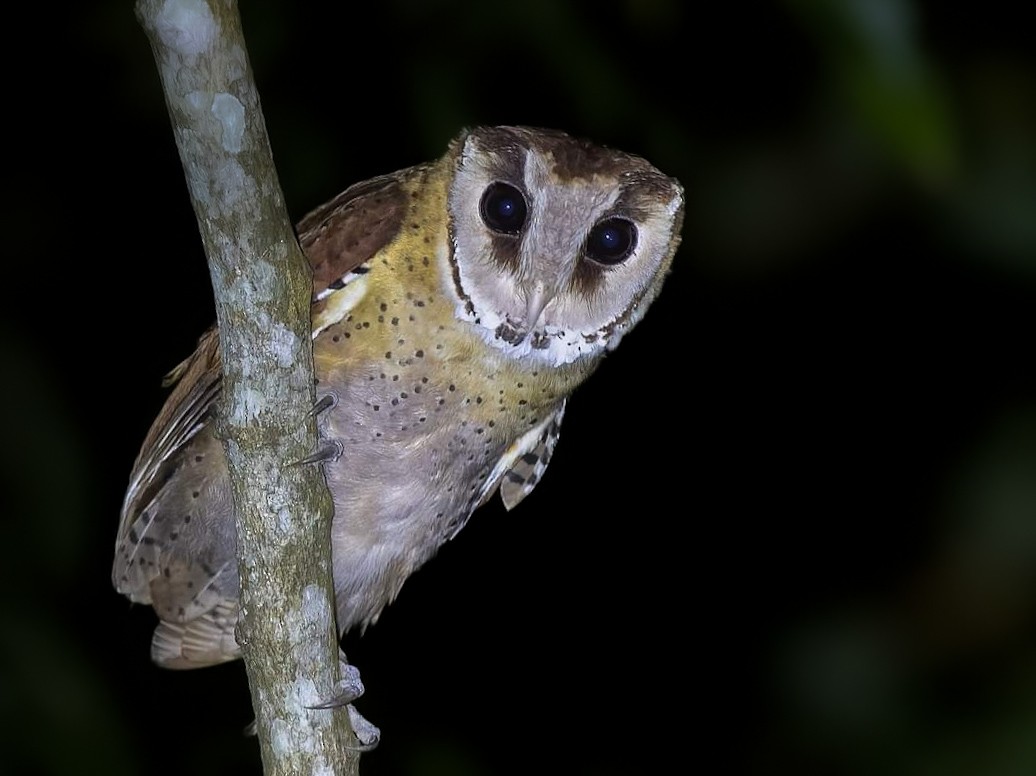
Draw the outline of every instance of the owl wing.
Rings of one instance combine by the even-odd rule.
[[[371,259],[396,236],[402,225],[407,208],[408,193],[404,184],[410,176],[421,173],[427,166],[421,165],[352,185],[332,200],[307,214],[298,225],[299,240],[313,270],[313,297],[312,316],[314,337],[328,327],[342,320],[364,295],[366,285],[363,279],[371,268]]]
[[[151,426],[132,469],[121,512],[112,577],[114,587],[135,602],[152,603],[150,582],[161,573],[163,547],[161,526],[167,516],[162,508],[169,487],[177,484],[183,464],[183,452],[207,423],[220,387],[220,360],[217,329],[212,328],[202,335],[195,351],[168,374],[163,383],[174,387],[156,421]]]
[[[364,274],[362,267],[399,229],[405,209],[406,195],[401,184],[410,171],[406,170],[353,185],[327,203],[307,214],[298,225],[299,240],[313,271],[314,303],[345,287],[349,280]],[[134,465],[123,504],[118,536],[120,544],[146,507],[154,499],[154,491],[166,486],[172,480],[179,465],[177,455],[207,422],[221,388],[221,363],[217,328],[213,327],[202,335],[194,352],[167,375],[162,384],[175,386],[145,439]],[[117,556],[116,573],[124,565]],[[137,560],[131,556],[123,559],[127,563]],[[147,532],[148,524],[141,533],[140,540]]]
[[[550,461],[560,433],[560,426],[564,415],[566,403],[562,401],[543,421],[520,437],[507,451],[496,465],[487,481],[480,503],[484,503],[498,487],[505,508],[511,510],[531,492],[541,479]]]
[[[425,167],[418,166],[355,184],[330,201],[308,213],[298,224],[299,242],[309,260],[313,273],[313,297],[316,302],[345,287],[352,280],[366,273],[369,260],[399,232],[407,207],[407,194],[403,184],[408,177]]]

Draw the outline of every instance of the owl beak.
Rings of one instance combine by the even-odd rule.
[[[526,290],[526,307],[524,319],[517,321],[512,320],[510,316],[496,328],[497,337],[515,346],[522,344],[532,337],[534,343],[545,341],[543,334],[535,334],[535,328],[545,308],[554,296],[555,292],[547,287],[538,284]]]
[[[553,293],[541,285],[536,285],[528,294],[526,302],[525,327],[526,331],[526,336],[533,331],[544,309],[553,297]]]

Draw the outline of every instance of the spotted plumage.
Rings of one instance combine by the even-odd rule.
[[[545,476],[569,396],[642,315],[662,285],[678,242],[684,196],[678,183],[635,156],[587,143],[553,131],[497,126],[464,132],[440,160],[355,185],[302,220],[298,233],[314,274],[312,315],[320,436],[342,454],[324,467],[336,510],[331,531],[338,628],[369,625],[398,593],[405,579],[460,530],[476,508],[498,491],[509,510],[522,501]],[[224,454],[212,428],[220,390],[218,338],[213,330],[202,336],[195,352],[171,373],[172,392],[144,442],[124,501],[113,570],[114,586],[132,600],[153,605],[161,621],[153,639],[152,656],[159,664],[176,668],[203,666],[240,656],[233,637],[238,595],[235,528]]]

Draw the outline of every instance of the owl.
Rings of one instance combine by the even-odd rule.
[[[334,506],[331,540],[338,631],[374,623],[411,574],[460,531],[475,509],[498,491],[508,510],[519,504],[542,478],[554,451],[568,398],[642,316],[663,285],[678,244],[684,203],[681,185],[639,157],[585,142],[557,131],[518,127],[484,127],[462,132],[439,160],[357,184],[302,219],[297,232],[313,273],[312,330],[320,436],[343,453],[323,465]],[[240,657],[234,635],[239,599],[235,523],[226,458],[214,428],[222,381],[216,329],[203,334],[195,351],[169,374],[174,387],[142,445],[122,507],[112,577],[117,592],[154,608],[160,620],[151,643],[151,658],[164,668],[195,668]]]

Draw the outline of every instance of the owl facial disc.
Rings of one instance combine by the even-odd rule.
[[[484,341],[514,358],[528,358],[555,366],[598,355],[615,346],[657,293],[676,246],[672,239],[683,205],[681,186],[639,157],[579,141],[567,135],[515,127],[474,129],[454,145],[456,171],[448,196],[450,240],[444,263],[456,294],[456,317],[472,324]]]

